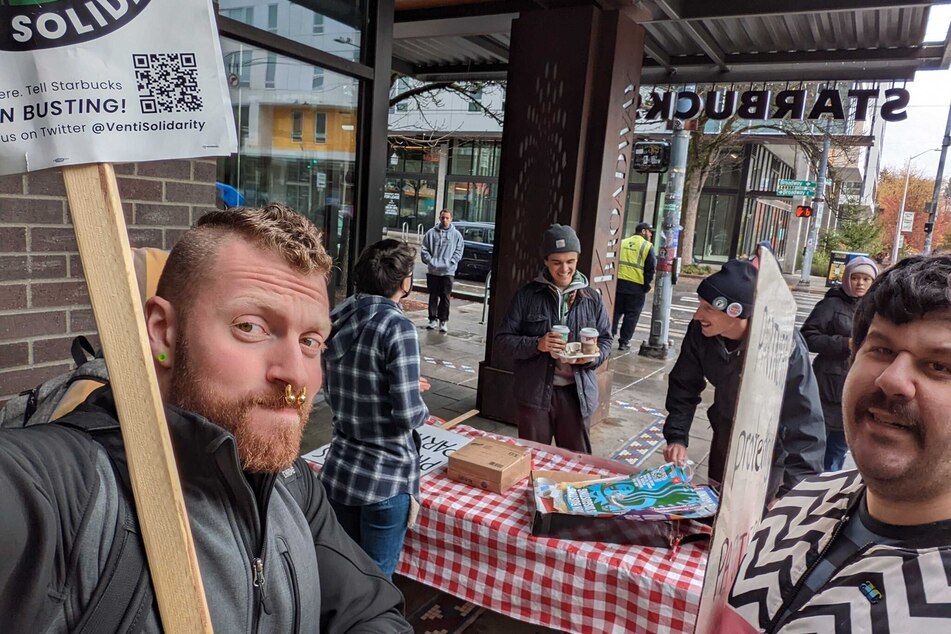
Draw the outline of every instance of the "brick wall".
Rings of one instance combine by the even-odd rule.
[[[72,367],[69,342],[77,335],[86,335],[97,346],[96,330],[76,245],[61,172],[55,169],[14,176],[0,176],[0,402]],[[180,235],[200,216],[215,207],[216,161],[210,159],[166,161],[115,165],[131,245],[171,248]]]

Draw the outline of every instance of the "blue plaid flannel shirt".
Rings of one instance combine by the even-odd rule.
[[[355,295],[345,300],[332,312],[333,329],[323,356],[326,395],[333,414],[333,438],[320,477],[331,499],[338,503],[357,506],[375,503],[405,492],[418,498],[420,472],[416,430],[429,418],[429,412],[419,392],[420,365],[419,346],[416,328],[393,300],[375,295]]]

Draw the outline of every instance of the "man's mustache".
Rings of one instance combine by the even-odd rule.
[[[888,397],[880,392],[864,396],[858,401],[856,410],[865,411],[872,409],[887,412],[890,416],[909,428],[920,441],[924,442],[925,429],[922,421],[915,408],[905,401]]]

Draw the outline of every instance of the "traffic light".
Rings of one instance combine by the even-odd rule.
[[[801,218],[808,218],[812,216],[813,210],[811,206],[805,205],[799,205],[796,209],[795,216]]]

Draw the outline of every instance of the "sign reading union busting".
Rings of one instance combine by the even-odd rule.
[[[0,0],[0,175],[95,162],[127,162],[230,154],[236,151],[236,138],[210,0]]]
[[[760,263],[734,422],[722,489],[721,502],[715,523],[705,576],[695,633],[728,632],[720,629],[719,620],[751,535],[752,529],[762,515],[765,506],[768,481],[792,343],[796,305],[773,256],[767,249],[759,248]]]

